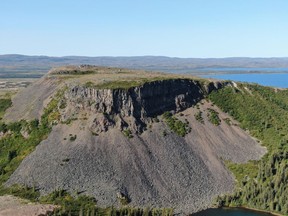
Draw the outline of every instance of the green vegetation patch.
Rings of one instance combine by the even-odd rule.
[[[10,98],[2,98],[4,99],[0,99],[0,121],[3,116],[7,108],[8,109],[12,104],[12,102]]]
[[[64,89],[59,90],[49,103],[45,109],[44,111],[44,115],[41,116],[41,123],[44,124],[53,124],[53,125],[57,124],[60,120],[60,118],[61,116],[58,108],[59,102],[61,107],[62,102],[62,98],[66,89],[67,88],[62,88]]]
[[[128,138],[133,138],[133,135],[130,129],[124,129],[122,132],[124,135],[125,136]]]
[[[201,123],[204,124],[204,120],[202,115],[202,111],[199,110],[198,112],[194,114],[195,119]]]
[[[209,99],[225,112],[226,112],[239,121],[242,128],[249,131],[250,134],[260,140],[267,148],[268,152],[259,162],[250,162],[246,164],[236,164],[228,163],[228,166],[236,176],[238,182],[236,191],[232,194],[218,197],[216,201],[221,206],[245,206],[280,213],[286,215],[288,214],[288,144],[288,90],[276,90],[272,88],[257,85],[243,84],[237,83],[238,87],[226,87],[220,90],[212,92],[209,96]]]
[[[163,114],[163,117],[165,121],[168,125],[171,130],[178,135],[182,137],[183,137],[191,131],[191,129],[188,122],[185,122],[185,123],[175,117],[169,112],[168,111]]]
[[[35,148],[42,140],[46,139],[52,128],[52,125],[57,121],[59,117],[58,106],[58,102],[63,95],[63,91],[59,91],[55,96],[48,105],[43,114],[40,121],[36,119],[31,121],[27,121],[23,120],[7,124],[3,123],[0,123],[0,131],[5,134],[0,140],[0,184],[4,183],[16,169],[24,158],[32,152]],[[26,133],[28,136],[23,137]]]
[[[242,164],[237,164],[230,161],[225,161],[226,166],[235,174],[236,179],[240,181],[241,182],[248,177],[248,178],[252,179],[256,177],[257,177],[257,173],[258,169],[259,161],[249,161],[248,163]]]
[[[37,120],[27,122],[22,120],[22,121],[5,125],[2,124],[2,131],[9,131],[0,141],[0,183],[4,183],[9,177],[16,169],[24,158],[33,151],[36,146],[44,139],[45,139],[50,132],[51,128],[48,124],[44,124],[44,122],[40,125],[37,124]],[[25,132],[29,134],[28,138],[23,137],[22,132]]]
[[[232,125],[231,120],[230,118],[225,118],[224,120],[227,125],[231,126]]]
[[[38,201],[38,200],[40,196],[40,192],[35,188],[31,188],[24,186],[16,185],[14,185],[8,188],[7,188],[0,186],[0,194],[1,196],[6,194],[10,194],[24,199],[27,199],[34,202]]]
[[[213,109],[209,108],[208,109],[208,120],[213,124],[217,126],[218,126],[220,125],[221,121],[219,117],[219,113]]]
[[[96,84],[90,81],[84,84],[85,87],[101,89],[122,89],[127,90],[131,88],[141,86],[145,84],[146,83],[150,83],[156,81],[168,80],[175,79],[181,79],[179,78],[174,78],[168,77],[162,76],[164,77],[160,77],[142,78],[136,78],[133,80],[118,80],[105,82],[100,84]]]
[[[143,84],[142,80],[134,81],[130,80],[132,81],[123,81],[125,80],[121,81],[122,80],[118,81],[115,81],[107,82],[100,84],[96,85],[95,87],[99,89],[128,89],[130,88],[139,86]],[[90,85],[92,85],[91,83]]]

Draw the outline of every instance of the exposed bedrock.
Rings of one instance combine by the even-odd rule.
[[[173,80],[164,80],[145,83],[144,85],[127,89],[103,89],[91,88],[83,86],[75,86],[69,89],[65,94],[65,98],[68,102],[67,103],[72,105],[65,110],[64,118],[72,118],[71,115],[77,113],[81,110],[92,111],[92,113],[104,113],[110,115],[118,115],[122,120],[128,117],[133,117],[135,125],[130,128],[137,128],[136,131],[142,132],[148,120],[167,111],[173,111],[177,112],[182,111],[194,105],[202,99],[209,93],[214,90],[221,88],[229,83],[213,82],[202,86],[199,82],[189,79],[175,79]]]
[[[79,106],[82,100],[82,105],[86,106],[94,102],[95,103],[92,107],[99,112],[104,112],[110,114],[121,114],[123,117],[132,115],[137,118],[153,117],[166,111],[175,110],[179,111],[189,107],[203,98],[204,93],[198,82],[184,79],[185,80],[166,80],[147,83],[141,86],[128,89],[97,89],[78,86],[71,89],[68,94],[69,99]]]

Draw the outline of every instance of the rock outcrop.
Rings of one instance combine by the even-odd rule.
[[[216,82],[212,82],[202,86],[199,82],[189,79],[172,79],[170,80],[164,80],[145,83],[145,84],[138,87],[134,87],[127,89],[103,89],[91,88],[83,86],[74,86],[69,88],[64,97],[65,103],[70,104],[63,113],[63,122],[70,118],[75,118],[75,113],[79,113],[81,110],[85,110],[91,113],[104,113],[105,115],[100,122],[96,120],[98,125],[102,125],[102,131],[106,131],[105,127],[114,125],[112,121],[107,118],[107,115],[117,115],[124,123],[121,125],[130,125],[134,132],[143,132],[147,124],[151,119],[168,111],[180,112],[194,105],[212,91],[221,88],[229,83]],[[130,123],[124,120],[130,117]]]

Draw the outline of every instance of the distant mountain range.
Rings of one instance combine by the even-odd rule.
[[[222,58],[176,58],[161,56],[148,56],[126,57],[95,57],[73,56],[58,57],[38,56],[31,56],[12,54],[7,55],[0,55],[0,78],[11,77],[37,77],[41,76],[54,67],[65,65],[70,65],[89,64],[94,65],[116,67],[138,69],[161,71],[167,72],[201,74],[205,73],[205,69],[222,68],[251,68],[253,71],[253,68],[288,68],[288,58],[252,58],[244,57]]]

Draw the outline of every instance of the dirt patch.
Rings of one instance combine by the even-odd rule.
[[[8,195],[4,196],[0,196],[0,216],[38,216],[42,215],[42,216],[46,215],[50,212],[51,214],[55,208],[55,206],[51,205],[38,204],[34,203],[29,203],[29,201],[12,196]]]

